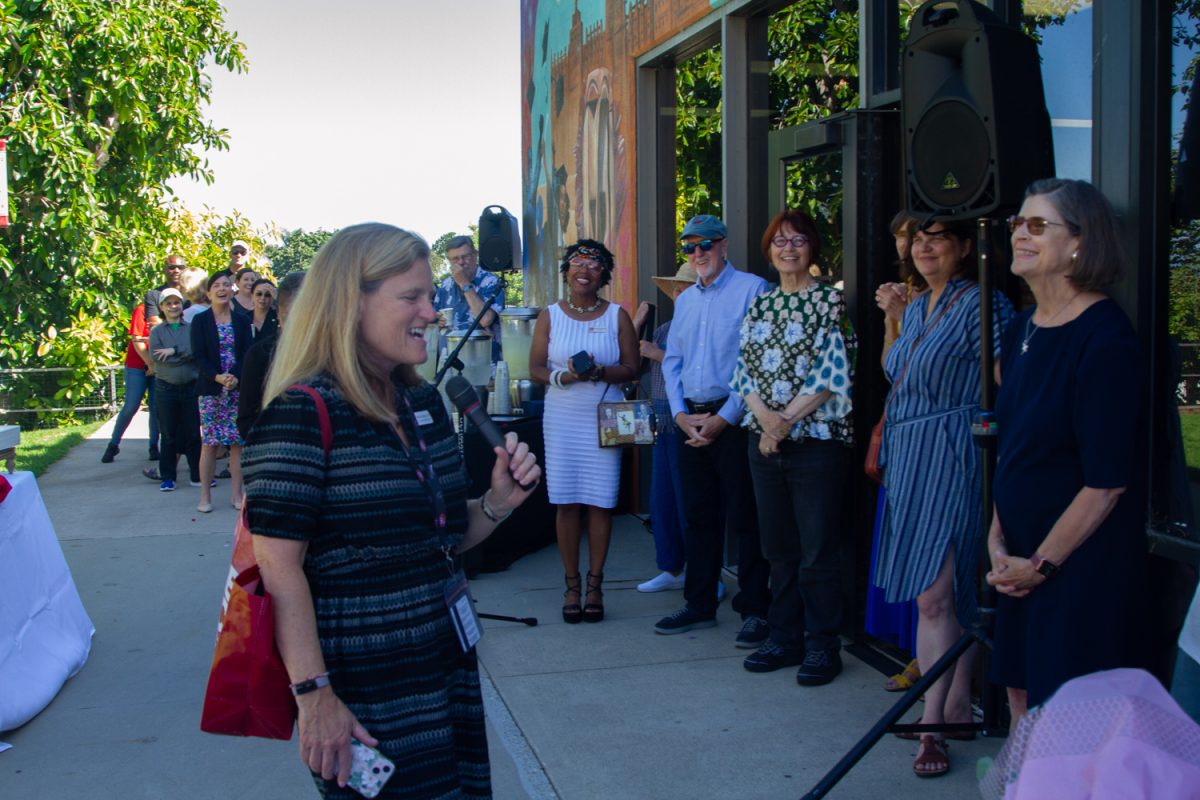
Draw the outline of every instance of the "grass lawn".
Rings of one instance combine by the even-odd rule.
[[[1186,462],[1189,467],[1200,468],[1200,413],[1190,413],[1184,412],[1180,414],[1182,436]]]
[[[70,449],[84,440],[104,424],[104,420],[85,424],[49,429],[22,431],[16,455],[16,466],[18,470],[34,472],[36,476],[41,476],[47,468],[65,455]]]

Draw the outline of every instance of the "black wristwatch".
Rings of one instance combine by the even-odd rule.
[[[1035,571],[1047,578],[1051,578],[1060,571],[1060,567],[1052,562],[1048,561],[1039,554],[1035,552],[1030,560]]]

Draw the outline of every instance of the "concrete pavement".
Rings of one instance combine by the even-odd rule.
[[[798,798],[809,789],[893,702],[876,670],[846,654],[844,675],[826,688],[798,687],[792,669],[765,675],[746,673],[740,664],[747,652],[732,647],[739,621],[724,603],[717,627],[672,637],[656,636],[651,625],[682,602],[680,593],[639,594],[634,586],[655,573],[652,539],[635,518],[618,517],[606,576],[606,621],[596,625],[561,623],[562,568],[553,546],[523,558],[503,573],[481,575],[471,583],[480,611],[539,618],[538,627],[488,621],[480,650],[496,798],[747,798]],[[97,629],[89,662],[47,709],[25,726],[0,736],[14,748],[0,755],[0,798],[15,800],[150,798],[279,800],[317,796],[292,740],[284,743],[201,734],[198,722],[235,518],[225,486],[215,489],[213,514],[195,512],[198,490],[187,486],[167,495],[139,474],[146,462],[146,414],[140,413],[130,427],[114,464],[98,462],[111,428],[105,426],[42,476],[39,484],[83,601]],[[917,779],[910,770],[917,744],[888,736],[837,787],[830,797],[958,798],[975,796],[975,761],[1000,750],[997,740],[951,743],[952,772],[941,779]]]

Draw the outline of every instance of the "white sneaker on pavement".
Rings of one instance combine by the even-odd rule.
[[[638,585],[637,590],[644,593],[649,593],[673,590],[679,590],[684,587],[685,579],[684,573],[675,576],[668,572],[664,571],[657,576],[649,580]]]

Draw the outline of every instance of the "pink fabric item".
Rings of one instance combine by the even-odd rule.
[[[1066,683],[1048,701],[1025,716],[979,786],[983,797],[1010,800],[1031,800],[1035,798],[1110,800],[1133,798],[1200,798],[1200,728],[1185,714],[1153,676],[1143,670],[1119,669],[1086,675]]]
[[[7,479],[2,475],[0,475],[0,502],[3,502],[11,490],[11,485]]]

